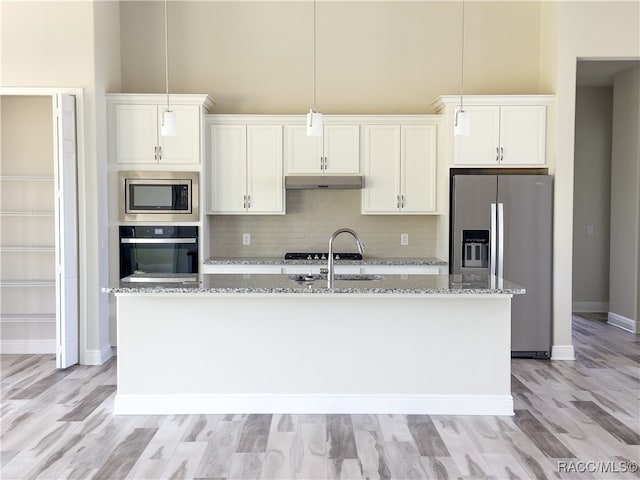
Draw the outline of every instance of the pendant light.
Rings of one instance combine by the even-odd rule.
[[[465,0],[462,0],[461,29],[461,67],[460,90],[460,105],[458,109],[456,109],[454,123],[454,135],[462,135],[464,136],[469,135],[469,119],[468,112],[464,110],[464,57],[465,35]]]
[[[314,136],[318,137],[322,135],[323,126],[322,115],[321,113],[317,112],[316,107],[316,0],[313,0],[313,101],[311,109],[307,115],[306,126],[306,130],[307,136]]]
[[[167,6],[167,0],[164,0],[164,22],[165,44],[165,87],[167,104],[165,109],[163,109],[161,117],[161,136],[176,136],[176,114],[170,109],[169,100],[169,75],[168,52],[168,29]]]

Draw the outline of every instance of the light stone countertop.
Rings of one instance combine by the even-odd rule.
[[[282,257],[212,257],[203,261],[204,265],[326,265],[328,260],[286,260]],[[443,266],[448,263],[438,258],[428,257],[370,257],[366,256],[361,260],[336,260],[334,264],[353,265],[424,265]]]
[[[376,280],[358,280],[359,275],[336,275],[335,288],[331,290],[327,289],[326,277],[309,282],[295,280],[296,275],[276,274],[207,274],[193,275],[193,280],[184,281],[184,275],[178,275],[179,282],[171,282],[171,273],[154,278],[149,282],[139,281],[131,282],[121,281],[117,287],[104,288],[104,291],[117,294],[154,294],[171,293],[244,294],[362,294],[439,295],[478,295],[525,294],[525,289],[515,284],[494,276],[474,275],[376,275]]]

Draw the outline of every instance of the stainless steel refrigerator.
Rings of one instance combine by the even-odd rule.
[[[551,336],[552,190],[552,176],[528,174],[453,174],[451,186],[451,226],[450,265],[451,273],[492,274],[525,287],[526,295],[514,295],[512,301],[512,357],[548,358],[550,354]]]

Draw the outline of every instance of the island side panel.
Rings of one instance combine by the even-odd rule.
[[[116,413],[189,413],[250,412],[371,413],[512,414],[510,387],[510,295],[363,295],[137,294],[119,294],[118,300],[118,391],[116,399]]]

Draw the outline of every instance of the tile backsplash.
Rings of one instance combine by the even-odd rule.
[[[286,215],[211,215],[211,255],[215,257],[239,257],[282,256],[289,251],[328,251],[328,238],[337,228],[348,227],[356,231],[366,247],[365,255],[377,257],[434,257],[436,249],[436,228],[437,216],[423,215],[360,215],[361,190],[289,190],[286,196]],[[353,237],[342,234],[336,240],[334,246],[336,251],[357,251]],[[400,234],[408,234],[409,244],[405,246],[400,245]],[[243,233],[250,233],[251,245],[242,245]]]

